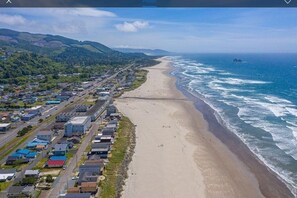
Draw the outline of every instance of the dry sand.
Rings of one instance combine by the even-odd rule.
[[[170,68],[170,64],[166,59],[162,59],[162,63],[147,69],[149,70],[147,81],[140,88],[126,93],[116,100],[116,104],[119,110],[125,115],[127,115],[136,126],[136,142],[135,153],[129,167],[128,175],[129,175],[121,197],[128,198],[200,198],[206,197],[231,198],[249,198],[264,197],[261,193],[257,179],[241,161],[223,144],[208,130],[207,124],[200,112],[196,110],[192,102],[185,97],[176,89],[174,79],[168,76]]]

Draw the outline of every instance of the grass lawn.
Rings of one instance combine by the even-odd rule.
[[[37,170],[35,169],[39,170],[43,169],[46,162],[47,162],[48,158],[42,158],[36,165],[33,169],[34,169]]]
[[[0,192],[6,190],[7,188],[8,187],[9,187],[12,182],[13,181],[8,181],[10,182],[0,182]]]
[[[123,170],[126,170],[129,162],[128,157],[128,155],[132,156],[131,149],[130,150],[133,140],[134,130],[134,126],[131,122],[127,117],[123,117],[121,121],[120,120],[120,125],[117,134],[116,140],[114,144],[112,149],[111,156],[103,174],[105,176],[105,180],[102,181],[100,185],[101,189],[100,196],[102,198],[110,198],[119,197],[122,187],[123,182],[125,178],[125,174],[122,174]]]

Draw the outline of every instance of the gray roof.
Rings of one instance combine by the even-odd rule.
[[[94,143],[92,144],[92,148],[110,148],[111,143],[109,142],[103,142],[105,143],[101,142],[103,143],[99,142],[101,143]]]
[[[11,186],[8,190],[8,194],[18,194],[22,193],[22,192],[25,187],[26,186]]]
[[[26,170],[25,173],[25,175],[38,175],[39,174],[39,170]]]
[[[42,131],[38,132],[37,136],[38,135],[52,135],[52,131]]]
[[[60,198],[90,198],[91,197],[91,193],[68,193],[68,194],[58,197]]]
[[[54,151],[66,151],[68,146],[67,144],[56,144],[54,147]]]
[[[79,174],[79,178],[77,182],[79,183],[79,184],[83,182],[86,182],[95,181],[93,182],[97,181],[98,177],[99,177],[99,173],[97,173],[85,171],[85,172]]]
[[[0,169],[0,174],[9,174],[16,173],[16,169]]]

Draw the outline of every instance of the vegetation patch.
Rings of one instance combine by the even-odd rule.
[[[142,84],[146,82],[147,78],[148,71],[147,70],[143,70],[143,69],[141,70],[136,70],[135,73],[135,79],[132,84],[130,88],[126,89],[126,91],[130,91],[136,89],[142,85]]]
[[[132,156],[134,152],[135,144],[135,126],[127,117],[123,117],[120,123],[115,142],[112,149],[111,156],[103,174],[106,178],[100,184],[101,189],[100,196],[102,198],[109,198],[120,197],[124,183],[124,182],[128,175],[127,174],[128,166],[132,159]]]
[[[0,182],[0,192],[5,190],[10,186],[12,182],[11,181],[9,182]]]

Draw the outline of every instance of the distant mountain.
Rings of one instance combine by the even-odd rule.
[[[160,49],[142,49],[126,48],[112,48],[115,50],[125,53],[141,53],[145,54],[149,56],[162,56],[171,55],[174,53],[170,52]]]
[[[133,63],[145,66],[155,64],[156,62],[153,57],[149,57],[142,53],[123,53],[112,49],[98,42],[86,41],[80,41],[56,35],[40,34],[34,34],[26,32],[19,32],[7,29],[0,29],[0,83],[12,83],[19,84],[21,77],[27,76],[38,75],[40,74],[45,75],[49,74],[56,75],[60,73],[72,73],[76,72],[81,73],[86,73],[89,75],[97,73],[100,70],[107,69],[114,68]],[[18,82],[14,82],[17,78]]]

